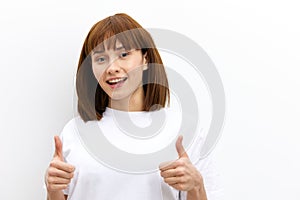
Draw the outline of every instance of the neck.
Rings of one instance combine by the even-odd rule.
[[[144,93],[142,87],[137,90],[130,96],[125,98],[116,100],[114,99],[110,99],[109,102],[109,107],[117,110],[126,111],[143,111],[144,109]]]

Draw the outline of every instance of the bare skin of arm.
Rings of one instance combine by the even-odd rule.
[[[49,194],[49,193],[48,191],[47,200],[67,200],[68,196],[63,194],[62,190],[61,192],[58,192],[54,194]]]

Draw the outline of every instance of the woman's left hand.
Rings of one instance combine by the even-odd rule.
[[[178,190],[185,191],[189,191],[197,189],[203,188],[203,182],[201,174],[191,162],[182,144],[183,137],[179,136],[176,142],[176,149],[178,153],[179,158],[177,160],[170,163],[166,165],[167,164],[161,164],[159,167],[161,172],[160,173],[161,175],[164,179],[165,183]]]

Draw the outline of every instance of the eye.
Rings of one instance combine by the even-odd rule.
[[[123,52],[118,56],[121,58],[125,58],[126,57],[131,53],[129,52]]]
[[[95,60],[95,62],[100,63],[104,63],[106,61],[105,57],[97,57]]]

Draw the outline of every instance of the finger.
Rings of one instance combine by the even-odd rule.
[[[56,191],[66,189],[68,185],[66,184],[49,184],[47,187],[48,190],[51,191]]]
[[[62,147],[62,143],[59,137],[60,136],[54,136],[55,144],[55,150],[54,157],[60,158],[58,159],[62,161],[64,160],[63,158]]]
[[[177,161],[167,161],[169,162],[164,162],[159,165],[159,167],[160,171],[164,171],[172,169],[175,169],[178,165]]]
[[[184,173],[184,169],[179,167],[180,168],[171,169],[163,171],[161,171],[161,176],[164,178],[175,177],[175,176],[179,177],[177,176],[182,176],[186,173]]]
[[[72,179],[60,178],[62,177],[57,177],[49,176],[47,180],[48,184],[69,184],[71,180]]]
[[[176,176],[176,169],[168,169],[170,170],[161,171],[160,175],[164,178],[172,177]]]
[[[50,162],[50,167],[56,168],[63,171],[70,173],[74,172],[75,168],[73,165],[69,164],[59,160],[55,160],[55,159]]]
[[[48,177],[58,177],[62,178],[69,179],[73,178],[74,174],[75,173],[69,173],[65,171],[55,168],[49,168],[48,173]]]
[[[164,178],[165,183],[170,184],[168,185],[180,184],[178,183],[183,183],[183,177],[170,177],[168,178]]]
[[[184,136],[180,135],[177,140],[176,143],[176,148],[179,158],[186,157],[188,158],[188,156],[182,144],[183,137]]]
[[[186,166],[188,164],[189,160],[189,158],[182,157],[182,158],[177,159],[176,161],[170,162],[170,164],[169,165],[165,165],[161,164],[159,169],[161,170],[159,171],[164,171],[177,168],[177,167]]]
[[[168,161],[160,163],[159,168],[161,170],[173,169],[174,167],[173,163],[176,161]]]
[[[169,184],[169,185],[177,190],[183,191],[187,191],[185,184],[180,183],[177,183],[173,184]]]

